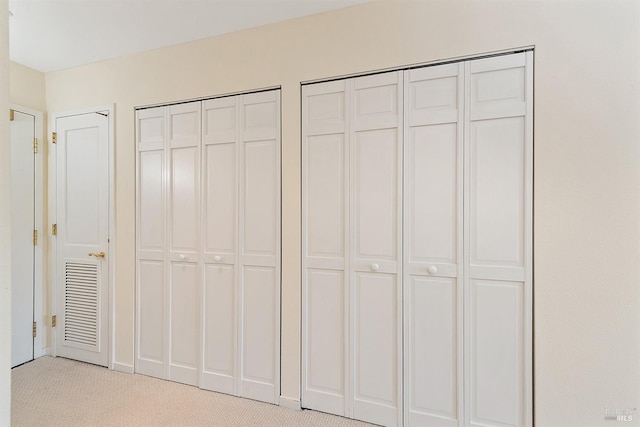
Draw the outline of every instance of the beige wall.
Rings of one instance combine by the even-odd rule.
[[[10,99],[12,103],[39,111],[46,112],[45,87],[45,74],[20,64],[11,61],[9,70],[11,79],[10,88]]]
[[[9,82],[8,7],[7,0],[0,0],[0,425],[10,425],[11,381],[11,260],[11,239],[10,202],[10,148],[8,111],[9,107]]]
[[[640,52],[640,4],[636,1],[498,1],[494,0],[412,1],[377,2],[45,75],[47,111],[51,113],[116,102],[116,235],[117,239],[116,316],[115,362],[125,366],[133,364],[135,236],[135,186],[134,107],[144,105],[282,85],[283,184],[282,396],[297,399],[300,392],[300,81],[526,46],[535,45],[535,284],[535,418],[538,426],[604,425],[604,408],[640,407],[640,220]]]

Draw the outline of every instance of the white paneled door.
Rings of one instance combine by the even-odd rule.
[[[260,93],[232,96],[165,107],[142,109],[137,112],[138,189],[137,216],[137,372],[196,385],[207,389],[273,403],[279,400],[280,343],[280,91],[267,91]]]
[[[303,86],[302,197],[303,351],[302,406],[388,426],[523,426],[532,424],[532,259],[532,51]]]
[[[137,140],[138,154],[138,235],[137,355],[136,366],[137,372],[188,384],[197,385],[199,381],[200,323],[200,260],[199,249],[201,237],[199,232],[200,186],[200,101],[171,106],[146,109],[138,112]]]
[[[34,346],[35,264],[35,249],[37,242],[33,239],[36,231],[35,174],[35,163],[36,155],[34,151],[35,129],[35,116],[14,110],[12,116],[10,128],[11,136],[11,214],[12,294],[12,318],[11,365],[15,366],[34,359]]]
[[[404,354],[405,424],[419,426],[457,426],[462,418],[463,376],[462,370],[463,302],[462,284],[463,234],[462,200],[463,190],[463,130],[464,62],[405,71],[405,106],[404,221],[404,269],[403,282],[405,331]]]
[[[107,367],[109,359],[108,342],[108,295],[109,271],[108,267],[109,223],[109,120],[106,115],[93,113],[56,117],[55,125],[57,135],[56,154],[56,219],[57,223],[56,254],[57,261],[56,310],[57,321],[55,345],[55,355],[66,357]]]
[[[469,425],[529,425],[532,417],[532,309],[532,167],[533,163],[532,124],[533,68],[531,52],[473,61],[466,64],[467,100],[465,137],[468,170],[465,186],[465,308],[466,317],[465,339],[466,411]]]
[[[375,76],[332,82],[304,87],[304,98],[303,189],[304,255],[303,259],[304,351],[303,403],[307,407],[385,425],[397,425],[401,418],[401,345],[402,341],[401,274],[402,108],[402,73],[395,72]]]

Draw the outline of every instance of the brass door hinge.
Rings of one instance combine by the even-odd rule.
[[[39,231],[35,230],[33,232],[33,245],[36,246],[38,241],[38,232]]]
[[[57,224],[52,224],[52,230],[51,232],[53,236],[57,235]]]
[[[56,327],[57,320],[57,316],[55,315],[53,315],[51,319],[51,325],[52,327]]]
[[[10,109],[9,112],[9,119],[10,121],[14,121],[15,117],[15,111],[12,109]]]
[[[35,322],[33,322],[33,326],[32,335],[34,339],[37,335],[37,323]]]
[[[52,143],[55,144],[57,143],[57,134],[56,132],[52,132]]]
[[[33,147],[34,153],[38,153],[38,138],[34,138],[34,143]]]

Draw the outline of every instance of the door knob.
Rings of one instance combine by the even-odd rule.
[[[432,265],[427,268],[429,269],[427,269],[430,274],[434,274],[438,271],[436,266]]]
[[[97,258],[104,258],[105,256],[105,252],[102,251],[98,253],[89,253],[88,256],[93,256]]]
[[[183,254],[180,254],[179,257],[180,260],[183,260],[187,257]]]
[[[371,263],[371,270],[374,271],[378,271],[380,267],[379,266],[377,263],[373,263],[372,265]]]
[[[222,261],[222,257],[217,255],[215,257],[214,255],[214,260],[215,262],[219,262]]]

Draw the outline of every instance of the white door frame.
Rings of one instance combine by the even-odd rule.
[[[43,112],[11,103],[10,107],[12,110],[33,116],[35,125],[34,131],[34,135],[38,142],[38,155],[35,156],[35,163],[34,167],[35,175],[34,179],[35,191],[34,197],[35,209],[35,229],[38,230],[39,238],[41,243],[35,246],[34,259],[34,302],[35,300],[33,315],[34,319],[37,323],[37,333],[33,345],[33,355],[34,359],[43,356],[45,352],[43,336],[47,330],[43,327],[49,324],[45,318],[44,307],[44,302],[45,298],[44,291],[45,288],[44,283],[45,278],[44,273],[44,249],[47,240],[44,235],[47,235],[44,224],[44,163],[43,158],[45,154],[44,149],[43,129],[44,127],[43,123],[44,116]]]
[[[107,258],[109,277],[108,284],[108,369],[113,370],[115,357],[114,345],[115,341],[115,306],[114,302],[115,288],[115,248],[116,244],[115,221],[115,104],[106,104],[98,106],[63,112],[53,113],[49,116],[48,126],[50,130],[48,137],[49,148],[48,179],[48,207],[49,225],[57,223],[57,154],[56,145],[52,143],[51,132],[56,132],[56,122],[58,118],[88,114],[99,114],[106,115],[108,119],[108,146],[109,157],[108,161],[109,179],[108,239]],[[48,247],[49,255],[49,276],[51,280],[49,309],[51,314],[55,315],[57,310],[56,299],[56,294],[57,287],[62,285],[57,283],[57,243],[55,238],[50,238]],[[51,330],[50,348],[48,354],[56,356],[56,334]],[[51,227],[49,226],[47,235],[51,236]],[[51,327],[51,317],[47,324]]]

